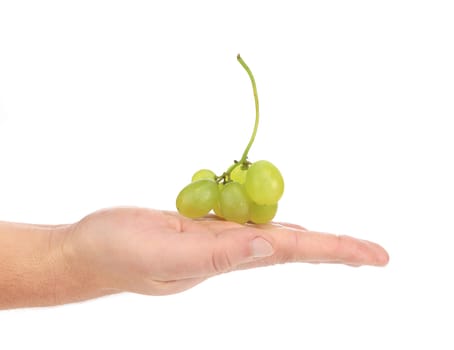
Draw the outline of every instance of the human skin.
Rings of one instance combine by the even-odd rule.
[[[173,212],[131,207],[105,209],[92,213],[76,223],[65,225],[37,225],[0,222],[0,309],[57,305],[85,300],[121,292],[132,292],[150,295],[163,295],[181,292],[198,284],[210,277],[231,271],[292,262],[319,263],[336,263],[354,266],[368,265],[385,266],[389,259],[387,252],[377,244],[348,236],[314,232],[297,225],[280,223],[260,225],[242,225],[217,219],[211,216],[195,220],[185,218]]]

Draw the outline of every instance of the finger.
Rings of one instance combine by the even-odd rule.
[[[245,226],[250,226],[258,228],[266,228],[264,229],[280,227],[291,228],[304,231],[308,231],[308,229],[302,226],[296,224],[284,222],[268,222],[270,223],[262,224],[246,223]],[[193,221],[198,222],[211,222],[220,227],[224,226],[229,223],[238,226],[238,224],[231,222],[225,220],[215,215],[210,213],[203,217],[197,219],[193,219]]]
[[[301,231],[308,231],[307,229],[299,225],[295,224],[279,222],[271,222],[264,224],[260,224],[248,223],[241,225],[237,223],[224,220],[216,216],[212,215],[208,215],[199,219],[185,220],[184,226],[189,232],[202,230],[207,232],[211,232],[215,234],[220,233],[227,229],[244,227],[245,226],[252,228],[269,230],[276,229],[291,229]]]
[[[281,247],[277,249],[278,253],[277,258],[284,262],[301,261],[334,262],[352,265],[371,265],[382,266],[387,264],[389,257],[387,253],[382,247],[377,244],[358,239],[344,235],[337,235],[322,233],[307,231],[309,232],[289,232],[287,239],[283,239],[282,234],[280,238]]]
[[[291,228],[304,231],[308,231],[308,229],[302,226],[295,224],[283,222],[275,222],[274,224],[280,225],[287,228]]]
[[[388,253],[380,246],[374,243],[343,235],[336,235],[309,231],[305,232],[285,229],[268,231],[268,236],[275,250],[273,256],[258,262],[250,262],[243,265],[242,268],[249,268],[279,263],[296,262],[325,263],[338,263],[357,266],[364,265],[384,266],[388,263],[389,259]]]
[[[183,221],[183,231],[187,233],[191,233],[193,232],[198,233],[205,232],[211,234],[217,235],[231,229],[244,227],[243,225],[233,222],[224,220],[217,218],[207,217],[198,219],[188,220]]]

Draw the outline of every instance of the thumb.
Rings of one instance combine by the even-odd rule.
[[[165,275],[174,279],[195,278],[206,277],[230,271],[243,264],[255,261],[273,255],[275,250],[270,242],[260,230],[250,229],[246,230],[239,228],[233,228],[217,234],[203,233],[190,233],[178,235],[174,242],[169,242],[155,251],[160,252],[154,257],[160,260],[161,269],[165,266]],[[162,261],[167,261],[164,265]]]
[[[262,258],[268,257],[274,254],[274,249],[270,242],[262,236],[242,237],[238,237],[234,234],[227,234],[223,236],[219,236],[218,242],[215,242],[211,253],[210,270],[216,274],[221,273],[235,269],[237,266],[259,260]],[[240,232],[237,236],[244,235],[244,232]]]

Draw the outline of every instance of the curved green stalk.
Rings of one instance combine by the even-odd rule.
[[[216,179],[218,182],[223,181],[229,181],[231,172],[238,166],[248,165],[249,164],[247,160],[248,153],[255,139],[258,127],[259,121],[259,104],[257,90],[255,80],[253,75],[250,69],[240,56],[238,53],[237,59],[242,66],[246,71],[251,81],[252,85],[254,98],[255,102],[255,106],[256,114],[254,127],[252,135],[246,148],[244,151],[240,161],[236,162],[229,167],[223,174]]]
[[[255,139],[255,137],[257,132],[259,121],[259,103],[256,85],[254,77],[250,69],[240,56],[240,54],[237,54],[237,59],[246,71],[250,79],[252,84],[253,92],[255,103],[256,116],[255,119],[254,129],[249,142],[239,162],[241,164],[242,164],[246,161],[248,153]]]

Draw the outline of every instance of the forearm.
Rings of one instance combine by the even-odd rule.
[[[97,286],[92,274],[88,274],[88,269],[84,269],[83,261],[77,262],[77,257],[73,255],[72,247],[67,244],[66,240],[71,230],[71,226],[51,226],[29,225],[4,222],[0,222],[0,309],[57,305],[96,297],[107,293]]]

